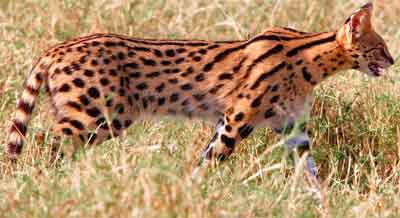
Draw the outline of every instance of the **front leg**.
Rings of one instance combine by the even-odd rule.
[[[294,129],[294,132],[287,136],[287,139],[285,136],[285,142],[284,142],[286,147],[289,151],[293,151],[295,149],[300,152],[300,155],[305,154],[303,153],[307,152],[306,161],[306,165],[308,172],[314,177],[318,176],[317,175],[317,170],[316,165],[311,153],[310,143],[310,139],[306,131],[298,131]]]
[[[202,154],[199,162],[199,166],[193,171],[193,176],[197,176],[200,170],[206,168],[213,160],[218,161],[222,161],[227,159],[233,152],[236,146],[252,132],[254,128],[254,126],[251,121],[253,116],[249,112],[238,108],[232,109],[227,111],[224,116],[224,119],[220,119],[217,123],[214,134],[211,140],[205,148]]]
[[[310,174],[315,177],[317,176],[317,169],[313,158],[310,152],[311,150],[310,144],[311,146],[310,138],[307,133],[306,125],[309,118],[309,113],[312,107],[313,100],[312,96],[304,99],[300,99],[291,109],[292,113],[288,113],[284,111],[280,111],[279,116],[276,116],[272,123],[273,130],[277,133],[283,136],[281,142],[289,151],[293,151],[295,149],[300,152],[300,156],[306,152],[307,152],[306,161],[307,169]],[[298,105],[303,105],[302,107]]]
[[[247,137],[252,132],[254,128],[252,124],[248,122],[250,118],[249,115],[242,112],[239,113],[233,116],[234,117],[226,116],[222,121],[222,119],[218,121],[216,129],[214,135],[212,139],[208,144],[202,154],[202,159],[208,161],[214,159],[218,161],[222,161],[228,158],[232,154],[234,150],[236,145],[240,143],[240,141]]]

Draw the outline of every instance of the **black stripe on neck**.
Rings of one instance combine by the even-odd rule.
[[[334,34],[326,38],[320,39],[313,41],[307,43],[294,48],[292,50],[288,51],[286,55],[287,57],[291,57],[297,55],[300,51],[311,48],[312,47],[327,43],[332,42],[336,40],[336,34]]]

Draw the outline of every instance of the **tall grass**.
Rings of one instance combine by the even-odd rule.
[[[321,192],[315,192],[315,188],[285,154],[283,149],[271,149],[265,159],[258,164],[265,151],[279,139],[268,129],[260,129],[240,145],[233,156],[219,167],[210,169],[200,182],[192,180],[190,176],[200,152],[212,133],[212,124],[201,121],[187,121],[168,118],[136,123],[124,137],[106,142],[95,148],[82,151],[73,161],[63,160],[55,166],[51,163],[48,145],[52,137],[48,103],[44,96],[38,104],[21,160],[12,171],[1,162],[0,189],[0,217],[322,217],[400,217],[400,177],[399,172],[400,138],[399,64],[396,64],[384,78],[372,79],[353,71],[343,72],[325,82],[317,90],[312,119],[309,126],[313,137],[313,153],[319,167],[322,183]],[[166,1],[90,0],[81,1],[3,0],[0,4],[0,136],[0,150],[4,149],[7,125],[13,112],[16,99],[21,93],[24,79],[33,63],[47,47],[69,38],[96,32],[111,32],[146,38],[174,38],[224,40],[248,38],[270,26],[288,26],[307,31],[326,31],[338,28],[348,15],[365,2],[361,1],[329,0],[278,0],[208,1],[170,0]],[[398,61],[400,46],[400,2],[383,0],[375,2],[374,27],[386,39],[392,53]],[[257,173],[261,169],[267,169],[265,173],[244,184],[243,180]]]

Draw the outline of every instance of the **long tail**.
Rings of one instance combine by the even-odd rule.
[[[43,82],[47,77],[49,65],[46,63],[45,59],[40,59],[35,65],[31,71],[25,83],[25,88],[20,98],[17,102],[17,107],[15,117],[12,122],[10,127],[8,140],[6,157],[12,160],[16,160],[21,152],[22,150],[25,137],[27,130],[27,126],[30,120],[40,88]]]

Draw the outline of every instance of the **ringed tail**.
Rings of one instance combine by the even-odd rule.
[[[23,90],[22,95],[17,102],[17,106],[16,110],[15,117],[12,121],[9,131],[8,142],[6,149],[6,158],[15,161],[18,157],[22,151],[23,145],[27,131],[27,127],[32,115],[36,100],[38,96],[41,86],[43,82],[46,78],[48,73],[49,66],[46,62],[46,58],[42,58],[35,64],[26,80],[25,85],[24,92]]]

